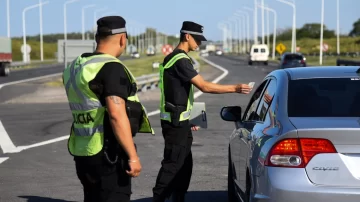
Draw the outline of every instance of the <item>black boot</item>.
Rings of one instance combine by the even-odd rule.
[[[172,195],[172,202],[185,202],[185,194],[183,193],[178,193],[174,192]]]

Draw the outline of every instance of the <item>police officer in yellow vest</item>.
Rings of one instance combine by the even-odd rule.
[[[180,42],[173,52],[166,56],[159,68],[161,81],[160,85],[161,91],[160,111],[160,116],[163,136],[165,141],[164,155],[153,192],[153,202],[163,202],[172,195],[172,202],[183,202],[191,180],[193,162],[192,158],[191,147],[193,139],[192,134],[192,130],[198,130],[198,127],[190,125],[189,119],[194,97],[193,84],[203,92],[219,94],[226,93],[240,93],[247,94],[252,90],[247,84],[225,85],[221,85],[205,81],[194,69],[191,59],[186,53],[196,50],[202,41],[207,41],[203,34],[203,26],[193,22],[184,21],[180,33]]]
[[[136,94],[137,90],[135,79],[125,65],[118,59],[125,49],[127,40],[126,22],[121,16],[106,16],[97,21],[98,26],[96,36],[97,47],[94,53],[85,53],[75,59],[63,72],[63,79],[73,120],[68,146],[70,154],[74,156],[77,175],[83,186],[84,202],[92,202],[119,201],[126,202],[130,201],[131,189],[131,177],[138,177],[141,171],[141,166],[133,139],[136,133],[153,133],[146,111],[140,102]]]

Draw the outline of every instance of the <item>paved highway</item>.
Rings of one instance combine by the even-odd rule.
[[[4,154],[0,153],[0,158],[10,157],[0,165],[0,201],[15,202],[20,201],[37,202],[41,201],[52,202],[81,201],[82,197],[82,190],[75,173],[74,163],[67,150],[66,146],[67,140],[62,140],[54,143],[27,149],[18,153]],[[194,171],[187,201],[192,201],[227,202],[227,148],[228,138],[233,128],[233,123],[223,122],[219,116],[220,108],[225,105],[239,105],[245,107],[251,95],[228,94],[224,95],[202,94],[196,101],[206,102],[209,128],[194,133],[193,155],[194,159]],[[0,119],[15,146],[25,146],[60,137],[68,134],[71,117],[66,103],[40,104],[35,103],[31,104],[0,104]],[[142,162],[143,170],[141,176],[133,180],[133,191],[132,200],[138,202],[151,202],[151,190],[154,185],[161,161],[163,149],[163,141],[158,114],[150,118],[152,124],[155,129],[156,135],[138,134],[135,139]],[[270,66],[248,66],[246,62],[236,58],[210,56],[206,59],[228,70],[228,75],[219,82],[223,84],[247,83],[255,80],[257,86],[266,74],[275,68]],[[158,100],[148,100],[143,102],[149,111],[157,110]],[[216,69],[217,74],[211,80],[223,73]],[[1,124],[0,126],[0,139],[1,135]]]

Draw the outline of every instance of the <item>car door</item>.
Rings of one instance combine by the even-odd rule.
[[[236,123],[236,127],[238,135],[231,141],[231,147],[232,157],[233,161],[239,163],[234,163],[234,168],[236,177],[235,181],[239,188],[244,192],[246,188],[246,172],[247,150],[248,152],[247,145],[247,139],[246,141],[248,131],[255,125],[247,120],[253,119],[252,117],[256,111],[259,102],[261,98],[261,95],[268,81],[269,80],[264,80],[259,86],[254,93],[248,104],[243,117],[244,122],[239,123],[239,122]]]

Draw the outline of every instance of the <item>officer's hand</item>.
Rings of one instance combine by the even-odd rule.
[[[237,84],[236,87],[236,93],[247,94],[249,94],[250,93],[252,89],[249,85],[245,84]]]
[[[126,171],[128,175],[132,177],[136,177],[139,176],[142,168],[141,164],[139,159],[135,160],[129,160],[129,163],[130,171]]]
[[[191,130],[193,131],[197,131],[201,128],[200,127],[195,125],[191,125]]]

